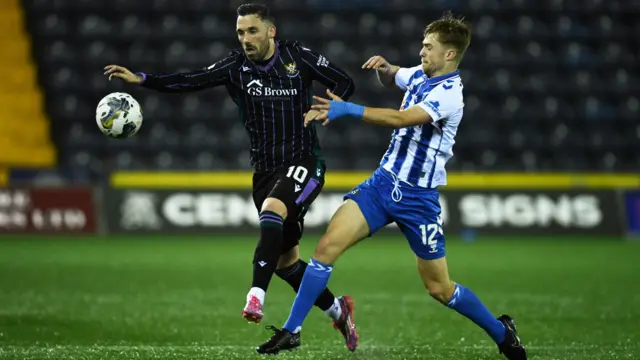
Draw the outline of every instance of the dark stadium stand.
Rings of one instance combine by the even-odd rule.
[[[351,101],[373,106],[399,108],[402,93],[385,90],[377,84],[374,74],[360,69],[361,64],[371,55],[380,54],[402,67],[417,65],[423,26],[440,15],[446,7],[466,16],[474,25],[473,40],[461,67],[466,94],[465,114],[454,149],[455,156],[448,166],[449,170],[486,171],[634,171],[640,167],[639,81],[640,29],[638,1],[618,0],[449,0],[425,1],[395,0],[378,12],[379,1],[278,0],[270,4],[276,16],[280,39],[298,39],[348,70],[356,81],[357,90]],[[249,169],[248,138],[238,116],[238,111],[223,88],[187,95],[162,94],[106,81],[101,68],[114,62],[135,71],[172,72],[207,66],[238,45],[235,35],[235,9],[241,1],[185,0],[24,0],[27,22],[52,124],[51,130],[58,147],[61,166],[88,168],[96,175],[112,169]],[[330,169],[374,169],[388,145],[390,130],[338,121],[319,133]],[[101,97],[113,91],[127,91],[139,100],[144,110],[145,122],[138,136],[124,141],[107,139],[96,129],[93,110]]]

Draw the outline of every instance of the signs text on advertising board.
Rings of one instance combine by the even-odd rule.
[[[13,188],[0,189],[0,232],[9,233],[90,233],[95,231],[96,227],[94,215],[92,190],[88,188],[49,188],[45,189]]]
[[[616,236],[621,234],[620,218],[622,214],[615,191],[581,191],[577,190],[561,191],[557,190],[539,191],[532,190],[520,191],[482,191],[447,191],[451,215],[449,222],[451,228],[463,230],[476,230],[479,234],[512,236],[531,235],[568,235],[591,236],[595,235]]]
[[[510,194],[475,194],[471,193],[461,197],[459,204],[462,225],[472,227],[497,227],[506,226],[526,228],[531,227],[548,227],[553,226],[587,228],[597,227],[602,221],[603,216],[598,197],[590,194],[560,194],[555,196],[541,193],[537,194],[516,193]]]
[[[525,229],[527,235],[551,235],[558,234],[581,235],[617,235],[620,231],[619,212],[615,192],[545,191],[453,191],[444,190],[440,198],[445,231],[452,234],[471,229],[481,234],[500,235],[522,235]],[[240,231],[258,227],[258,215],[250,193],[246,191],[220,192],[216,191],[128,190],[111,190],[107,197],[110,228],[118,232],[150,232],[203,233],[219,230]],[[335,211],[342,203],[343,193],[325,191],[318,196],[305,217],[305,228],[312,230],[324,230]]]

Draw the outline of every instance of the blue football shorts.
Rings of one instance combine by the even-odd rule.
[[[369,226],[371,236],[386,225],[395,222],[403,233],[414,253],[419,257],[426,260],[434,260],[445,256],[445,241],[438,189],[423,188],[400,181],[395,175],[382,168],[377,168],[369,179],[355,187],[352,191],[345,195],[344,199],[351,199],[357,203]]]

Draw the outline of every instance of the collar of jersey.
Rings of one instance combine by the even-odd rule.
[[[429,85],[434,85],[440,82],[457,77],[459,77],[460,72],[461,71],[457,70],[456,71],[443,75],[435,77],[429,78],[427,78],[426,83]]]

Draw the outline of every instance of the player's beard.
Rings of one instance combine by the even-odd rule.
[[[267,38],[258,45],[254,45],[252,44],[250,48],[245,48],[245,53],[248,58],[252,61],[259,61],[268,60],[265,57],[269,50],[269,42]],[[253,50],[253,53],[248,53],[249,50]]]

